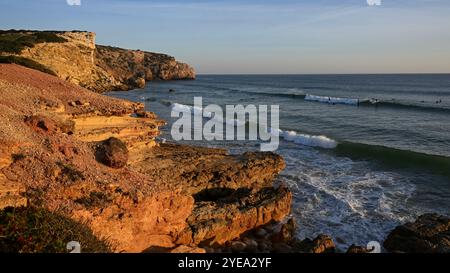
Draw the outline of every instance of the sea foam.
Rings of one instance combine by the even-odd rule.
[[[313,101],[325,103],[334,104],[342,104],[353,105],[357,105],[361,102],[360,101],[359,99],[349,98],[345,98],[333,97],[323,96],[311,95],[307,94],[305,97],[305,100],[309,101]]]
[[[292,142],[301,145],[314,147],[318,147],[328,149],[332,149],[336,148],[338,143],[336,141],[325,136],[318,136],[305,134],[301,134],[294,131],[284,131],[279,129],[274,131],[271,127],[270,131],[273,135],[278,132],[279,136],[283,138],[286,141]]]

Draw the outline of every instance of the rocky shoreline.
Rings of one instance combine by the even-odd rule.
[[[152,113],[144,111],[143,105],[100,95],[46,74],[16,65],[0,64],[0,129],[0,158],[2,163],[0,181],[0,207],[17,206],[39,207],[62,215],[85,225],[99,238],[107,238],[117,251],[140,252],[156,248],[172,249],[182,246],[219,245],[238,237],[245,232],[274,221],[279,221],[289,214],[292,195],[286,187],[273,185],[273,179],[284,167],[284,160],[274,153],[247,153],[240,155],[229,155],[225,150],[158,143],[155,139],[159,133],[158,129],[163,123]]]
[[[103,251],[108,244],[114,252],[212,252],[216,253],[239,252],[276,252],[315,253],[346,252],[337,249],[330,237],[326,235],[300,240],[294,236],[296,227],[294,219],[287,219],[291,209],[292,195],[288,187],[274,184],[274,179],[285,167],[284,159],[275,153],[249,152],[239,155],[230,155],[224,150],[163,143],[158,142],[159,129],[164,123],[153,113],[145,111],[143,104],[103,96],[48,74],[13,64],[0,64],[0,209],[14,207],[32,211],[43,210],[64,219],[59,222],[81,225],[90,243],[94,241],[93,236],[108,243],[97,243],[101,248],[88,248],[94,251]],[[423,215],[416,222],[397,227],[384,242],[385,250],[393,252],[450,252],[450,218],[436,215]],[[16,234],[0,234],[0,249],[7,249],[8,242],[28,246],[17,251],[37,251],[28,245],[33,241]],[[366,253],[372,251],[366,247],[352,245],[347,253]],[[0,233],[5,231],[8,223],[0,223]],[[0,219],[9,219],[9,213],[0,215]]]

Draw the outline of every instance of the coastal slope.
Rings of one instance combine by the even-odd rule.
[[[173,249],[190,249],[200,247],[218,246],[262,225],[281,220],[290,212],[292,194],[286,187],[273,185],[273,180],[286,164],[281,157],[272,153],[247,153],[240,155],[229,155],[225,150],[158,143],[155,139],[163,123],[154,113],[144,111],[144,105],[100,95],[54,76],[13,64],[0,64],[0,208],[11,206],[16,207],[42,208],[79,222],[89,228],[99,238],[105,238],[113,245],[115,251],[136,252],[151,251],[156,248]]]

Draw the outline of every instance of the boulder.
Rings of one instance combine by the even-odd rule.
[[[423,253],[450,253],[450,219],[449,217],[436,214],[424,214],[418,218],[415,222],[398,226],[390,233],[384,243],[384,247],[391,252]]]
[[[145,87],[146,82],[144,78],[142,77],[140,77],[136,79],[134,83],[134,84],[137,88],[141,88],[141,89]]]
[[[119,139],[114,137],[112,137],[102,142],[97,146],[96,153],[96,157],[99,162],[109,167],[118,169],[123,167],[127,164],[128,158],[128,150],[126,144]]]

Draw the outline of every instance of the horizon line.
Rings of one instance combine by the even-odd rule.
[[[359,72],[357,73],[199,73],[195,74],[198,76],[207,75],[228,75],[233,76],[233,75],[237,76],[241,75],[248,76],[253,76],[251,75],[258,76],[280,76],[287,75],[285,76],[294,75],[349,75],[450,75],[450,72],[387,72],[367,73]]]

